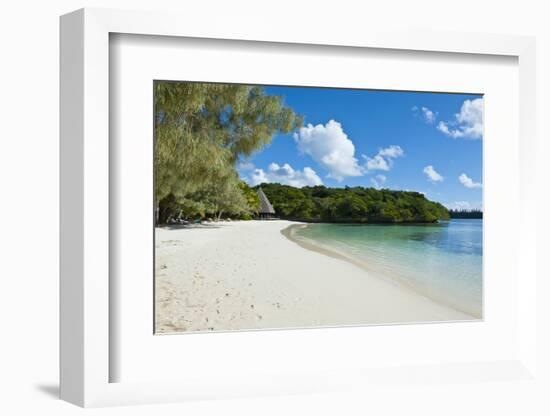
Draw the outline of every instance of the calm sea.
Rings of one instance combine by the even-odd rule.
[[[359,225],[313,224],[294,230],[293,235],[298,238],[336,252],[362,264],[367,269],[383,277],[399,282],[428,297],[479,318],[482,316],[482,255],[483,249],[482,228],[482,220],[457,219],[436,224],[414,225]]]

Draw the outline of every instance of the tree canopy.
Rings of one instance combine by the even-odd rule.
[[[439,220],[446,220],[450,218],[448,210],[442,205],[436,202],[429,201],[423,194],[417,192],[399,191],[359,187],[331,188],[323,186],[296,188],[290,186],[270,183],[261,185],[262,189],[274,207],[277,216],[281,218],[312,222],[372,223],[394,223],[435,222]]]

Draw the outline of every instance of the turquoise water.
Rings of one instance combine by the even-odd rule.
[[[361,225],[313,224],[294,230],[294,236],[334,251],[360,262],[368,269],[382,276],[399,282],[428,297],[478,318],[482,317],[482,253],[483,249],[482,230],[482,220],[462,219],[455,219],[450,221],[433,224],[398,225]]]

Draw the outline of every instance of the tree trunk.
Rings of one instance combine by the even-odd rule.
[[[157,201],[155,208],[155,225],[159,225],[160,213],[160,209],[159,204]]]
[[[158,206],[158,220],[157,220],[159,225],[166,224],[170,213],[170,204],[169,197],[168,197],[159,201]]]

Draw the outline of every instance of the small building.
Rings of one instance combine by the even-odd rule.
[[[260,202],[260,206],[258,214],[260,219],[268,219],[275,218],[275,211],[273,207],[267,197],[263,191],[260,186],[257,191],[257,193]]]

